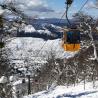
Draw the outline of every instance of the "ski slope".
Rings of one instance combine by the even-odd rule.
[[[24,62],[22,60],[27,58],[30,62],[30,60],[33,61],[40,63],[44,63],[46,60],[51,54],[52,53],[54,54],[56,58],[68,58],[74,56],[75,53],[65,52],[64,51],[61,45],[61,39],[51,40],[47,40],[47,41],[40,38],[35,38],[29,37],[31,38],[26,38],[22,37],[24,38],[13,38],[9,43],[8,41],[7,47],[9,48],[10,52],[8,50],[9,57],[12,62],[14,61],[16,63],[20,63]]]
[[[85,87],[87,88],[84,90],[84,86],[82,82],[81,84],[74,86],[76,87],[72,86],[67,87],[65,86],[58,86],[47,91],[43,91],[32,95],[22,97],[25,98],[98,98],[98,82],[96,82],[96,84],[94,88],[93,89],[93,84],[89,82],[90,83],[86,83]]]

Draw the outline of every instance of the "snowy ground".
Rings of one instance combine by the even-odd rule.
[[[80,84],[74,87],[75,86],[72,86],[68,87],[68,88],[64,86],[60,86],[56,87],[55,88],[48,91],[44,91],[31,95],[22,97],[25,98],[98,98],[98,82],[96,82],[96,84],[94,88],[93,89],[93,84],[91,83],[86,83],[86,88],[84,91],[84,87],[83,83]]]
[[[13,38],[13,40],[9,41],[7,45],[9,48],[10,49],[9,56],[12,62],[13,60],[15,64],[16,63],[23,63],[23,58],[24,60],[27,59],[30,61],[34,61],[33,60],[36,62],[41,63],[45,62],[45,61],[49,56],[50,55],[52,54],[50,53],[56,54],[54,55],[58,58],[62,58],[66,57],[66,58],[70,57],[74,55],[73,53],[65,52],[64,54],[64,51],[62,47],[61,46],[61,39],[52,40],[48,40],[47,42],[44,40],[40,38]],[[40,52],[40,53],[37,52],[41,51]]]

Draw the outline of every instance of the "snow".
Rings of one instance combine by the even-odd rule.
[[[3,83],[1,84],[6,83],[8,82],[7,77],[3,76],[0,78],[0,83]]]
[[[10,82],[12,82],[17,80],[19,79],[15,76],[10,76],[9,78]]]
[[[51,35],[52,34],[49,30],[45,29],[46,30],[37,30],[40,34],[44,34]]]
[[[3,14],[5,10],[3,10],[0,6],[0,15],[2,15]]]
[[[23,93],[27,92],[27,83],[23,83],[21,78],[20,80],[13,82],[12,83],[12,92],[13,96],[12,94],[13,98],[18,98],[17,95],[18,93],[21,97]],[[26,82],[28,82],[27,79]],[[21,98],[20,96],[19,98]]]
[[[83,83],[80,84],[75,86],[75,88],[73,85],[68,87],[64,86],[58,86],[50,90],[46,91],[39,92],[35,94],[27,96],[22,97],[25,98],[98,98],[98,82],[95,83],[97,84],[95,88],[93,88],[93,86],[92,82],[88,82],[87,84],[86,82],[86,86],[85,84],[86,88],[84,91],[84,87]]]
[[[15,82],[14,81],[13,86],[17,85],[22,84],[22,80],[19,80]]]
[[[58,29],[56,30],[61,30],[63,29],[59,26],[55,26],[57,25],[50,24],[51,26],[52,27]]]
[[[64,57],[68,58],[66,59],[73,57],[75,57],[73,56],[79,52],[77,51],[75,52],[65,52]]]
[[[35,28],[31,25],[27,25],[26,27],[25,25],[24,31],[27,32],[35,32],[36,31]]]
[[[56,58],[69,58],[74,56],[77,52],[65,52],[61,45],[62,42],[61,39],[52,40],[48,40],[47,42],[44,40],[40,38],[33,38],[29,37],[31,38],[15,38],[10,41],[7,45],[7,46],[11,52],[8,52],[9,56],[9,58],[11,61],[11,62],[16,64],[16,62],[19,66],[19,64],[22,65],[24,64],[25,66],[24,61],[26,59],[30,61],[34,61],[33,63],[43,64],[46,63],[46,59],[50,56],[51,56],[51,52],[52,53],[54,54]],[[39,50],[40,52],[38,55]],[[41,52],[40,50],[41,48]]]
[[[96,27],[96,30],[98,30],[98,27]]]
[[[14,61],[14,59],[18,59],[18,63],[19,61],[19,59],[24,59],[22,58],[28,57],[28,59],[31,58],[29,59],[34,59],[36,57],[37,53],[41,48],[44,44],[44,46],[42,50],[37,58],[43,62],[44,58],[41,57],[43,56],[47,57],[49,54],[49,52],[54,51],[56,53],[57,57],[59,57],[63,55],[64,51],[61,46],[61,40],[57,39],[58,40],[48,40],[47,42],[42,39],[38,38],[16,38],[12,40],[11,39],[11,43],[10,41],[7,45],[9,48],[10,50],[11,48],[11,53],[10,58],[13,58]]]

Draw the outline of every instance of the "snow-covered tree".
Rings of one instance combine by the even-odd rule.
[[[84,35],[89,37],[90,38],[90,42],[88,47],[91,46],[93,46],[94,53],[94,57],[91,59],[96,60],[98,61],[98,57],[96,44],[94,39],[93,36],[95,32],[96,30],[97,32],[96,28],[98,24],[98,21],[96,20],[94,20],[94,18],[90,16],[85,14],[86,13],[80,12],[82,13],[76,13],[74,16],[74,18],[78,20],[80,25],[79,27]],[[95,21],[96,21],[96,22],[95,23]]]

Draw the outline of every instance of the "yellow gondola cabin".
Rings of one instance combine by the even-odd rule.
[[[69,29],[71,30],[65,29],[64,32],[63,36],[63,40],[62,47],[63,47],[65,51],[69,51],[73,52],[81,50],[80,49],[80,31],[76,29]]]

